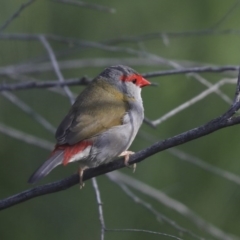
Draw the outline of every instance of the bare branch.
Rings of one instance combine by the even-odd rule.
[[[43,35],[40,35],[39,40],[40,40],[47,51],[55,72],[59,80],[59,82],[64,83],[65,81],[63,76],[60,70],[57,60],[53,51],[50,45],[46,39]],[[75,99],[73,96],[72,92],[69,90],[68,86],[64,85],[63,88],[71,103],[72,104],[74,103]]]
[[[59,66],[61,70],[70,69],[78,69],[88,67],[104,67],[112,65],[116,65],[120,63],[124,65],[131,66],[155,66],[159,67],[159,63],[156,61],[144,58],[136,58],[130,57],[132,58],[100,58],[78,59],[66,60],[58,61]],[[19,64],[2,67],[0,67],[0,75],[20,74],[33,73],[40,73],[45,72],[52,71],[52,66],[51,62],[41,62],[39,63],[33,63]]]
[[[1,32],[6,28],[7,28],[10,23],[21,14],[21,12],[35,1],[36,0],[30,0],[20,6],[17,10],[17,11],[13,13],[14,14],[1,25],[3,26],[0,26],[0,32]]]
[[[160,118],[153,121],[151,121],[151,123],[153,126],[157,126],[158,125],[177,114],[179,112],[189,107],[199,101],[206,97],[208,95],[215,91],[220,87],[225,84],[235,84],[237,80],[233,79],[223,79],[206,90],[202,92],[193,98],[186,102],[180,105],[166,114]]]
[[[105,43],[108,44],[112,44],[129,43],[134,42],[134,43],[138,42],[149,41],[157,39],[162,39],[164,43],[166,43],[166,39],[175,38],[180,38],[204,36],[221,35],[239,35],[240,31],[237,29],[228,29],[220,30],[208,29],[204,29],[202,30],[187,31],[177,32],[159,32],[149,33],[137,36],[131,36],[119,37],[114,39],[106,40]]]
[[[152,155],[156,153],[164,150],[184,143],[206,135],[223,128],[235,125],[240,123],[240,117],[234,117],[235,112],[240,108],[239,96],[240,82],[240,75],[239,73],[235,100],[231,106],[228,111],[221,116],[211,121],[206,124],[183,133],[163,141],[160,141],[145,149],[131,156],[129,160],[129,164],[137,163]],[[19,203],[41,195],[47,194],[63,190],[68,188],[79,182],[79,178],[78,174],[76,174],[60,181],[34,188],[7,198],[0,201],[0,209],[4,209],[12,206]],[[165,204],[171,207],[175,206],[176,211],[177,211],[191,219],[199,226],[204,228],[208,233],[221,239],[233,239],[220,230],[209,224],[204,221],[195,214],[187,209],[186,206],[168,198],[164,197],[165,201]],[[87,180],[97,176],[114,170],[119,169],[125,166],[123,161],[124,160],[120,159],[105,165],[102,165],[96,168],[89,169],[84,172],[83,180]],[[132,180],[127,182],[126,177],[120,181],[126,184],[132,183],[132,185],[134,181],[136,186],[136,180]],[[116,177],[117,173],[114,173],[115,177]],[[142,183],[141,186],[142,189]]]
[[[23,90],[37,88],[48,88],[57,87],[68,86],[85,85],[89,84],[91,80],[89,78],[83,77],[82,78],[76,79],[69,79],[63,82],[55,81],[32,81],[24,82],[13,84],[4,84],[6,83],[0,84],[0,91],[8,91]]]
[[[198,74],[191,73],[189,74],[188,75],[188,76],[192,76],[193,75],[195,79],[196,79],[201,83],[209,88],[210,88],[214,85],[208,81],[204,78]],[[224,93],[219,89],[216,89],[214,92],[227,103],[230,105],[232,104],[232,99],[231,99]]]
[[[239,238],[231,236],[230,236],[211,224],[207,222],[200,217],[185,205],[171,198],[164,193],[146,184],[127,175],[119,172],[115,172],[113,173],[109,173],[108,176],[115,181],[120,182],[123,184],[125,184],[146,195],[153,198],[165,206],[177,212],[183,216],[187,218],[199,228],[203,230],[209,234],[217,238],[222,240],[226,240],[239,239]]]
[[[28,89],[37,88],[46,88],[63,86],[86,85],[92,80],[86,77],[80,77],[82,78],[70,79],[63,81],[65,82],[53,81],[30,81],[21,83],[9,84],[4,83],[0,84],[0,91],[8,91]],[[172,70],[160,71],[156,72],[144,73],[142,75],[147,78],[150,78],[162,76],[166,76],[178,74],[194,73],[199,72],[199,73],[210,72],[238,71],[238,66],[222,66],[220,67],[198,67]],[[9,68],[6,73],[3,69],[0,68],[0,74],[9,74],[13,74],[13,71]],[[205,83],[205,85],[209,87],[213,85],[210,83]],[[224,99],[229,102],[229,98],[228,99]],[[215,89],[216,92],[220,89]]]
[[[240,176],[237,175],[231,172],[227,171],[215,166],[210,164],[203,160],[197,157],[187,153],[181,150],[175,148],[171,148],[166,150],[168,152],[172,155],[183,161],[190,163],[205,170],[221,177],[236,184],[240,185]],[[150,142],[155,143],[153,142],[157,141],[157,138],[142,130],[141,130],[139,135],[143,138]]]
[[[119,232],[139,232],[153,234],[160,235],[172,238],[179,240],[184,240],[181,238],[179,238],[175,236],[169,234],[158,232],[148,230],[140,229],[106,229],[106,231]]]
[[[151,146],[130,156],[129,165],[143,161],[146,158],[159,152],[175,146],[177,146],[190,141],[204,136],[226,127],[232,126],[240,123],[240,117],[232,117],[235,113],[240,107],[240,102],[237,102],[223,115],[201,126],[162,141],[157,142]],[[78,173],[65,179],[52,183],[34,188],[15,195],[0,201],[0,210],[10,207],[17,204],[35,197],[67,189],[78,183],[79,183],[79,178]],[[96,168],[87,169],[84,173],[83,180],[85,181],[97,176],[119,169],[125,167],[124,161],[120,159],[113,162],[100,166]]]
[[[118,185],[126,194],[128,196],[136,203],[139,204],[145,208],[154,215],[159,220],[161,220],[169,224],[181,234],[185,233],[186,234],[195,238],[198,239],[202,240],[203,238],[184,228],[180,226],[175,222],[153,208],[152,205],[145,201],[141,199],[132,192],[126,185],[121,183],[117,181],[113,178],[112,179],[110,174],[107,174],[107,175],[111,181],[115,181],[113,182]]]
[[[55,127],[53,127],[51,123],[50,123],[43,117],[35,111],[29,106],[24,102],[18,98],[18,97],[13,94],[9,92],[3,91],[1,94],[15,105],[19,107],[20,109],[26,113],[42,126],[47,130],[53,133],[55,133]]]
[[[238,76],[237,85],[235,93],[234,103],[237,104],[240,100],[240,74]],[[240,68],[239,67],[239,71],[240,73]]]
[[[236,0],[236,1],[223,16],[223,17],[218,20],[211,28],[210,26],[210,30],[218,28],[219,26],[225,22],[227,18],[229,18],[234,11],[236,9],[240,2],[239,0]]]
[[[78,1],[76,0],[53,0],[51,1],[62,3],[69,4],[82,7],[94,10],[107,12],[110,13],[114,13],[117,11],[113,8],[111,8],[104,6],[96,4],[84,2],[79,0]]]
[[[148,33],[143,35],[135,36],[120,37],[115,39],[103,41],[105,42],[102,43],[107,44],[117,44],[123,42],[137,42],[157,39],[166,37],[169,38],[186,37],[201,36],[222,35],[227,35],[231,34],[234,35],[238,35],[240,34],[240,30],[236,29],[232,29],[216,30],[204,29],[206,30],[187,31],[177,32],[166,32]],[[0,39],[11,40],[37,40],[37,34],[15,33],[0,33]],[[64,37],[53,34],[44,34],[45,37],[49,40],[51,40],[61,42],[67,44],[71,44],[75,45],[77,43],[74,41],[78,39]],[[87,41],[82,41],[82,43],[87,43]]]
[[[7,34],[1,33],[16,22],[16,18],[35,0],[21,0],[25,2],[10,18],[0,24],[0,40],[7,41],[11,39],[15,41],[39,41],[45,47],[46,51],[33,58],[25,60],[20,64],[11,63],[12,66],[0,66],[0,74],[4,83],[0,85],[0,92],[11,101],[52,132],[54,128],[40,115],[20,100],[8,91],[41,88],[51,88],[50,91],[58,91],[70,98],[72,104],[75,97],[67,86],[80,85],[87,85],[92,78],[64,79],[63,69],[68,69],[100,66],[103,67],[114,64],[124,64],[132,66],[149,66],[158,70],[169,69],[165,71],[151,72],[142,75],[147,78],[165,76],[177,74],[188,74],[192,76],[209,89],[201,93],[195,98],[173,110],[172,116],[178,112],[204,98],[212,93],[216,94],[231,106],[223,115],[216,118],[203,125],[162,141],[160,139],[154,140],[155,143],[130,157],[129,163],[131,164],[143,161],[148,157],[166,149],[175,156],[236,183],[240,185],[240,177],[215,167],[193,156],[171,148],[214,132],[240,123],[240,116],[234,115],[240,108],[240,75],[239,77],[234,102],[220,88],[222,85],[213,84],[200,76],[196,73],[224,73],[229,76],[235,77],[235,72],[226,72],[239,70],[238,66],[215,66],[208,64],[182,60],[169,59],[153,51],[152,53],[146,49],[143,41],[155,39],[161,39],[164,44],[168,45],[173,38],[230,34],[240,36],[240,31],[232,29],[216,30],[233,12],[235,7],[239,5],[239,1],[234,3],[231,7],[212,28],[194,31],[149,33],[143,35],[96,42],[88,41],[82,41],[81,39],[64,37],[51,34]],[[137,184],[130,176],[129,180],[123,174],[121,181],[121,174],[110,173],[109,176],[114,176],[116,182],[128,196],[145,208],[158,218],[163,220],[175,228],[176,234],[170,234],[153,231],[157,229],[106,229],[101,199],[96,176],[125,167],[122,158],[116,161],[85,171],[83,181],[91,179],[96,197],[101,230],[101,240],[105,238],[106,231],[133,232],[155,234],[162,236],[178,239],[184,238],[181,234],[187,234],[191,237],[202,239],[193,232],[183,228],[154,209],[149,203],[144,201],[137,196],[139,194],[154,198],[161,202],[159,195],[160,191],[156,189],[150,189],[139,181]],[[10,207],[35,197],[67,189],[74,185],[79,183],[79,175],[75,174],[63,180],[30,189],[0,201],[0,210]],[[192,221],[202,230],[209,233],[212,237],[226,240],[235,239],[235,237],[210,224],[182,204],[167,196],[168,206]],[[52,143],[4,125],[0,123],[0,132],[33,145],[51,150]],[[55,2],[83,7],[99,11],[113,13],[115,9],[110,8],[89,2],[85,0],[49,0]],[[81,55],[81,51],[85,51],[94,49],[111,52],[112,59],[108,58],[81,59],[71,60],[71,56]],[[20,83],[20,74],[35,73],[44,73],[48,71],[55,71],[58,81],[45,81],[48,79],[25,79]],[[148,119],[143,120],[155,128],[163,119],[152,121]],[[113,45],[127,42],[135,42],[129,45]],[[55,41],[58,45],[58,51],[53,48]],[[235,83],[233,79],[228,81],[224,83]],[[15,75],[15,81],[12,81],[11,75]],[[70,60],[57,61],[61,58]],[[138,183],[143,189],[138,188]],[[49,74],[38,74],[45,76]],[[125,56],[124,60],[121,56]],[[177,77],[173,78],[177,81]]]
[[[144,77],[148,77],[148,78],[152,77],[156,77],[170,75],[178,74],[195,73],[217,72],[232,71],[237,71],[239,70],[239,66],[231,66],[213,67],[206,66],[202,67],[184,68],[169,70],[163,71],[159,71],[148,73],[143,74]]]
[[[96,178],[92,178],[92,183],[95,193],[98,206],[99,218],[101,226],[101,240],[104,240],[105,229],[106,229],[104,220],[102,204],[103,204],[101,200],[101,197],[98,185]]]
[[[168,153],[169,152],[173,155],[179,158],[179,159],[195,165],[205,170],[228,180],[235,183],[236,184],[240,185],[240,176],[219,168],[204,161],[196,157],[186,153],[177,149],[168,149]]]
[[[69,44],[71,43],[73,45],[80,46],[83,48],[94,48],[112,52],[120,52],[127,53],[127,54],[150,59],[164,65],[169,66],[176,68],[180,66],[174,62],[174,61],[166,59],[155,54],[150,53],[148,52],[127,47],[120,47],[108,45],[102,43],[89,41],[83,41],[78,39],[72,38],[67,38],[60,36],[48,34],[48,35],[40,34],[42,35],[36,34],[17,34],[18,41],[19,40],[38,40],[44,37],[45,39],[60,42],[65,44]],[[6,35],[1,35],[0,38],[5,38],[6,40]],[[10,36],[9,34],[8,37]]]
[[[62,69],[69,69],[89,67],[105,67],[111,65],[116,65],[120,63],[125,65],[134,66],[140,66],[138,65],[147,66],[159,66],[159,62],[151,59],[143,58],[100,58],[98,59],[88,59],[80,60],[82,59],[73,60],[59,61],[59,67]],[[177,69],[171,70],[152,72],[148,73],[144,73],[144,76],[149,78],[152,77],[158,77],[170,75],[192,73],[218,72],[237,71],[239,66],[226,66],[208,67],[210,66],[204,67],[200,66],[198,67],[185,68],[181,67]],[[0,75],[23,74],[30,73],[52,71],[52,64],[47,62],[48,63],[28,64],[24,64],[2,67],[0,69]]]
[[[43,149],[52,150],[54,146],[55,145],[50,142],[26,133],[10,127],[4,124],[0,123],[0,132],[11,137],[32,145],[43,148]]]
[[[22,83],[24,88],[24,83],[26,83],[27,90],[28,88],[28,83],[29,85],[34,84],[32,85],[37,84],[37,86],[39,82],[40,86],[41,89],[41,83],[42,81],[34,77],[28,75],[16,74],[17,75],[13,74],[7,76],[9,77],[9,78],[19,82],[21,83],[16,83],[10,85],[14,87],[15,85],[18,87],[17,85],[19,84],[21,89],[21,85]],[[60,95],[64,97],[66,97],[66,95],[62,88],[59,88],[58,86],[55,88],[47,88],[47,90]],[[1,85],[0,83],[0,90],[2,85],[5,87],[6,85],[4,83]],[[58,81],[53,81],[57,84],[60,82]],[[6,91],[12,91],[9,89],[10,90],[6,89]],[[71,80],[76,80],[74,79],[68,79]],[[73,93],[74,97],[77,97],[74,95]],[[31,88],[30,85],[29,88]],[[51,82],[50,80],[49,82]],[[15,90],[14,88],[13,90]],[[61,83],[60,84],[61,86]],[[1,93],[1,90],[0,91]]]

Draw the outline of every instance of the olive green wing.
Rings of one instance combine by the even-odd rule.
[[[124,96],[115,89],[110,88],[103,83],[98,86],[94,84],[87,87],[79,96],[67,115],[63,120],[59,126],[55,135],[57,140],[58,144],[68,144],[72,145],[83,140],[88,139],[101,133],[107,130],[112,127],[116,126],[121,125],[124,116],[128,110],[128,106],[127,101],[124,100]]]

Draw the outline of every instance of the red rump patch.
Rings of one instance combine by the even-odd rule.
[[[62,150],[64,151],[64,155],[63,164],[65,166],[69,163],[70,159],[75,155],[81,152],[89,146],[93,144],[89,141],[82,141],[78,143],[73,145],[63,144],[65,145],[56,145],[54,149],[51,154],[51,156],[58,150]]]
[[[127,76],[125,75],[124,74],[121,78],[122,81],[127,82],[132,82],[136,85],[140,87],[143,87],[151,84],[151,83],[140,75],[136,74],[132,74]]]

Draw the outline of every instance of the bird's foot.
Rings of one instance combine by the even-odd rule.
[[[136,168],[137,164],[136,166],[136,163],[135,163],[130,166],[129,165],[129,159],[130,155],[134,154],[136,152],[129,151],[125,151],[123,152],[118,156],[121,156],[119,157],[124,156],[124,164],[125,166],[133,168],[133,174],[135,172]]]
[[[79,179],[80,189],[82,189],[85,185],[85,183],[83,181],[83,175],[84,171],[89,167],[84,166],[86,167],[79,167],[78,173],[79,175]]]

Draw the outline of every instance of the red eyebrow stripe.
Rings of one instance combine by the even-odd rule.
[[[143,77],[137,74],[133,74],[128,76],[124,75],[122,76],[121,79],[123,81],[131,81],[135,79],[139,80],[143,79],[141,78]]]
[[[128,76],[124,75],[120,78],[122,80],[120,81],[126,82],[130,82],[136,79],[136,82],[133,83],[135,84],[141,88],[147,86],[151,84],[151,83],[140,75],[136,74],[133,74]]]

